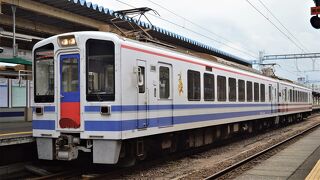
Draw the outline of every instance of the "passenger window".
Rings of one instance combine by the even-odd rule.
[[[145,83],[146,85],[145,78],[145,67],[141,66],[139,66],[139,68],[141,72],[140,72],[143,79],[144,84],[143,82],[143,84],[138,86],[139,92],[140,93],[145,93]]]
[[[295,92],[296,91],[292,90],[292,102],[295,102]]]
[[[215,91],[214,93],[215,88],[213,87],[215,87],[214,82],[215,84],[214,75],[210,74],[204,73],[204,100],[207,101],[214,101],[215,97]]]
[[[234,101],[232,102],[236,101],[236,79],[232,78],[229,78],[228,85],[229,83],[229,101]]]
[[[298,94],[299,98],[299,102],[301,102],[301,92],[299,90]]]
[[[47,44],[47,45],[37,48],[34,52],[34,99],[35,103],[39,103],[54,102],[54,79],[55,75],[54,70],[54,45],[52,44]]]
[[[244,102],[245,100],[245,81],[243,80],[238,80],[238,98],[239,102]]]
[[[159,80],[160,84],[159,85],[160,99],[168,99],[170,96],[170,71],[168,67],[166,67],[160,66],[159,71]]]
[[[188,71],[188,100],[193,101],[200,101],[201,97],[200,80],[200,72],[189,70]]]
[[[303,93],[305,94],[305,99],[304,99],[306,103],[307,101],[307,93]]]
[[[284,92],[284,100],[286,103],[287,99],[287,89],[285,87]]]
[[[252,82],[248,81],[247,82],[247,102],[252,102],[253,98],[252,97]]]
[[[273,101],[272,100],[272,87],[273,86],[269,85],[269,102]]]
[[[260,90],[261,98],[261,102],[265,102],[265,85],[264,84],[260,84]]]
[[[109,41],[101,40],[89,39],[86,43],[86,61],[87,67],[86,71],[87,77],[87,89],[86,91],[87,95],[86,97],[87,101],[115,101],[115,46],[113,42]]]
[[[217,85],[218,101],[226,101],[226,77],[221,76],[217,76]]]
[[[259,102],[259,83],[254,83],[254,100],[255,102]]]
[[[64,59],[62,62],[62,73],[61,77],[62,81],[62,86],[63,92],[74,92],[79,91],[79,86],[78,67],[78,60],[75,58],[67,58],[69,59]]]

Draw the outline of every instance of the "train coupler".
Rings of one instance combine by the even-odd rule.
[[[84,147],[80,146],[80,139],[81,138],[70,135],[61,135],[56,141],[56,159],[58,160],[62,160],[69,161],[74,160],[78,158],[79,150],[86,152],[91,152],[91,149],[89,149],[86,147]]]

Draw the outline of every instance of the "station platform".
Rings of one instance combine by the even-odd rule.
[[[28,143],[30,143],[34,141],[33,137],[32,136],[32,122],[0,122],[0,148],[1,146],[14,145]]]
[[[280,180],[285,179],[294,180],[298,180],[305,179],[311,172],[314,167],[317,163],[320,158],[320,128],[317,128],[316,130],[294,143],[289,146],[275,155],[239,176],[235,179],[242,180],[270,180],[275,179]]]

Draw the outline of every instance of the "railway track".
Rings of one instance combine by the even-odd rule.
[[[99,170],[96,170],[95,167],[88,166],[87,168],[77,168],[69,170],[62,171],[39,177],[29,178],[31,180],[54,179],[107,179],[112,178],[116,179],[129,178],[140,177],[139,172],[143,171],[151,167],[163,166],[165,164],[174,162],[178,159],[189,156],[180,154],[178,155],[169,155],[164,158],[152,160],[129,168],[112,168],[97,166]],[[320,122],[319,122],[306,129],[302,129],[297,133],[274,145],[270,146],[266,149],[261,150],[253,155],[246,156],[245,153],[250,153],[254,148],[247,149],[246,151],[234,155],[220,162],[225,161],[229,159],[235,162],[230,165],[226,168],[218,172],[216,171],[211,174],[209,172],[202,175],[194,176],[190,176],[191,178],[195,177],[207,179],[226,179],[240,167],[250,162],[252,162],[260,156],[261,157],[271,151],[276,149],[281,146],[311,131],[320,126]],[[176,176],[175,179],[189,179],[187,174],[183,176]],[[143,172],[143,178],[153,178],[147,174],[149,173]],[[240,154],[243,158],[236,162],[234,161]],[[320,115],[318,114],[314,114],[307,119],[311,119]],[[184,152],[187,154],[191,155],[198,153]],[[160,175],[155,177],[161,177]]]
[[[205,180],[209,180],[222,178],[223,177],[235,170],[259,157],[260,157],[273,150],[280,147],[285,144],[312,131],[317,128],[320,127],[320,123],[319,123],[307,129],[280,142],[272,146],[254,154],[224,169],[209,176],[203,179]]]

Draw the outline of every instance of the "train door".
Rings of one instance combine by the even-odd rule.
[[[138,91],[137,104],[137,109],[138,125],[137,123],[138,129],[141,129],[146,128],[148,124],[147,119],[148,101],[147,97],[148,93],[147,84],[146,61],[141,60],[137,60],[137,67],[138,72],[137,75]]]
[[[277,91],[277,87],[276,86],[272,86],[272,113],[277,113],[277,109],[278,105],[277,100],[277,96],[278,92]]]
[[[159,99],[158,104],[163,107],[166,107],[162,110],[157,113],[162,117],[158,119],[158,125],[159,127],[163,127],[172,126],[173,124],[173,96],[172,77],[173,79],[172,72],[172,67],[170,64],[160,63],[158,64],[159,86]]]
[[[275,95],[274,88],[272,85],[269,85],[269,98],[271,105],[271,113],[275,113],[275,106],[276,108],[275,103],[276,103],[275,101],[275,97],[274,93]]]
[[[283,95],[285,110],[284,108],[284,112],[288,112],[288,90],[286,86],[284,89],[284,95]]]
[[[80,101],[79,70],[80,58],[79,54],[74,54],[70,55],[62,55],[60,58],[60,113],[59,128],[71,128],[75,129],[80,128],[81,123],[80,122]]]
[[[277,107],[276,105],[276,112],[280,112],[280,93],[281,95],[280,91],[281,93],[279,83],[277,83],[277,85],[275,89],[276,103]]]

